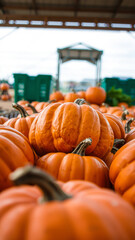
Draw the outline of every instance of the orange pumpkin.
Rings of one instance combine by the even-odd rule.
[[[64,96],[62,92],[58,91],[54,91],[56,92],[51,93],[49,97],[49,100],[53,100],[58,101],[64,100]]]
[[[29,116],[28,114],[22,106],[18,104],[13,104],[13,107],[19,111],[21,115],[21,117],[20,118],[16,117],[18,118],[12,118],[5,122],[4,125],[7,126],[14,128],[23,134],[28,138],[29,132],[30,127],[32,123],[35,118],[35,115],[33,115]]]
[[[6,94],[2,94],[1,96],[1,100],[6,101],[10,100],[9,99],[8,95]]]
[[[116,116],[108,113],[104,113],[104,115],[108,121],[112,129],[114,134],[114,138],[117,139],[124,139],[125,135],[125,131],[124,126],[121,120]]]
[[[135,139],[135,128],[132,129],[132,130],[127,133],[125,140],[126,143],[134,139]]]
[[[9,88],[9,84],[5,83],[1,83],[3,84],[0,84],[0,89],[3,91],[7,91]]]
[[[118,150],[114,156],[112,163],[110,167],[110,179],[116,191],[117,192],[122,195],[126,200],[127,198],[129,202],[135,206],[135,187],[134,189],[135,183],[135,139],[131,141],[130,141]]]
[[[100,87],[96,86],[97,87],[90,87],[86,90],[86,94],[84,95],[86,95],[86,99],[89,103],[93,104],[97,104],[99,105],[103,103],[104,102],[105,102],[106,97],[106,93],[104,89]]]
[[[71,93],[70,91],[69,93],[65,94],[64,99],[65,102],[73,102],[77,99],[80,98],[79,94],[75,92],[74,88]]]
[[[0,117],[0,124],[4,124],[8,119],[7,117],[1,116]]]
[[[24,240],[44,240],[42,239],[51,240],[57,239],[68,240],[75,239],[79,240],[94,239],[107,239],[134,240],[135,234],[134,220],[135,218],[135,212],[134,208],[115,193],[113,191],[99,188],[91,188],[91,183],[89,188],[87,183],[84,181],[79,182],[80,186],[79,189],[76,189],[76,183],[78,187],[78,181],[69,182],[61,186],[63,189],[65,185],[65,193],[57,183],[44,173],[39,174],[39,170],[35,168],[33,172],[25,168],[24,173],[19,168],[18,171],[11,175],[12,180],[14,181],[16,185],[24,185],[4,191],[0,196],[0,219],[1,239],[3,240],[12,239],[17,240],[21,238]],[[38,187],[25,185],[24,184],[38,185]],[[68,189],[68,184],[70,184],[70,189]]]
[[[86,92],[82,90],[83,91],[78,91],[77,94],[79,95],[79,99],[80,98],[86,99]]]
[[[79,106],[77,103],[73,103],[69,102],[70,103],[64,103],[62,104],[58,103],[54,103],[47,106],[37,117],[33,122],[30,129],[29,138],[30,142],[35,150],[40,157],[47,153],[52,152],[56,152],[58,151],[67,153],[72,152],[75,147],[83,140],[89,137],[92,138],[92,145],[88,147],[86,152],[89,156],[94,150],[99,154],[99,152],[104,155],[108,152],[113,144],[113,136],[111,128],[108,122],[105,117],[98,113],[91,107],[85,104]],[[104,143],[102,147],[99,143]],[[106,139],[102,139],[105,137],[106,135]]]
[[[30,102],[26,100],[21,100],[16,103],[20,105],[24,105]]]
[[[109,176],[108,173],[108,169],[106,165],[100,158],[91,156],[85,156],[85,151],[88,146],[91,145],[91,139],[89,138],[81,142],[72,153],[70,153],[66,154],[61,152],[55,153],[49,153],[43,156],[37,160],[37,162],[36,166],[37,166],[51,174],[55,178],[60,181],[66,182],[72,180],[83,180],[93,182],[99,186],[102,187],[106,187],[110,186]]]
[[[127,109],[129,106],[128,104],[124,102],[122,102],[118,103],[119,108],[120,107],[123,107]]]
[[[34,155],[30,145],[27,138],[22,134],[16,130],[12,128],[7,127],[2,125],[0,125],[0,191],[11,186],[11,183],[9,179],[8,178],[9,174],[17,168],[23,166],[27,165],[29,163],[34,164]]]

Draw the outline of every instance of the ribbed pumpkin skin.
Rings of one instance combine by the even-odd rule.
[[[135,139],[135,128],[134,128],[128,133],[127,134],[125,139],[126,143],[134,139]]]
[[[114,134],[114,138],[117,139],[124,139],[125,137],[125,131],[124,126],[122,122],[119,118],[114,115],[106,113],[104,113],[104,115],[108,121],[112,129]]]
[[[125,240],[134,240],[135,234],[134,220],[135,216],[135,212],[132,206],[125,201],[115,193],[109,190],[104,190],[99,188],[83,190],[75,193],[71,191],[67,191],[72,195],[73,194],[73,198],[61,202],[55,201],[40,204],[38,200],[42,195],[41,191],[37,187],[23,186],[21,187],[13,187],[13,188],[3,192],[0,196],[0,225],[1,233],[0,231],[1,240],[45,240],[61,240],[87,240],[94,239],[92,240],[107,239],[112,240],[116,239]],[[79,185],[85,185],[84,181]]]
[[[34,164],[34,155],[30,145],[27,138],[19,132],[14,129],[1,125],[0,126],[0,191],[6,188],[11,186],[11,183],[8,178],[9,174],[17,168],[20,167],[22,167],[28,164]]]
[[[97,145],[93,152],[91,154],[100,158],[101,158],[108,154],[111,150],[113,146],[114,140],[114,135],[112,130],[108,121],[101,112],[96,110],[96,111],[98,114],[100,121],[100,137]],[[89,149],[87,147],[86,154],[86,155],[90,155]]]
[[[111,182],[114,184],[114,187],[117,192],[123,196],[127,195],[126,196],[127,199],[129,191],[131,196],[131,192],[132,194],[132,198],[131,197],[128,199],[132,199],[132,204],[135,206],[135,191],[133,191],[135,183],[135,140],[132,140],[119,149],[114,156],[114,158],[110,167],[110,174],[109,172]]]
[[[30,115],[32,116],[18,118],[14,118],[10,119],[4,123],[4,126],[8,126],[13,128],[17,130],[23,134],[28,138],[29,132],[30,127],[32,123],[35,118],[35,116],[34,115]]]
[[[62,103],[64,104],[57,103],[53,103],[46,107],[36,118],[33,122],[31,126],[29,134],[29,138],[30,142],[35,150],[40,157],[47,153],[52,152],[56,152],[58,151],[67,153],[72,151],[81,141],[89,137],[92,138],[92,145],[87,148],[89,152],[92,152],[95,148],[99,140],[100,136],[100,120],[97,113],[94,109],[89,106],[84,104],[80,106],[74,103]]]
[[[106,165],[102,160],[96,157],[90,156],[81,156],[77,154],[70,153],[68,154],[62,153],[58,152],[60,153],[50,153],[43,156],[37,160],[37,167],[39,167],[43,170],[47,171],[49,173],[55,178],[60,181],[66,182],[72,180],[83,180],[92,182],[96,184],[101,187],[108,187],[110,186],[109,175],[108,167]]]
[[[36,104],[35,109],[39,112],[41,112],[45,107],[49,105],[49,102],[40,102]]]

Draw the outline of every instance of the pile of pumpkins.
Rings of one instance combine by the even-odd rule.
[[[135,229],[134,225],[135,219],[135,106],[129,107],[125,102],[116,107],[111,107],[105,104],[106,95],[105,90],[98,86],[89,88],[85,91],[77,92],[72,92],[65,94],[59,91],[52,93],[48,102],[34,102],[30,103],[26,100],[20,101],[12,106],[19,112],[18,118],[7,119],[0,116],[0,225],[0,240],[16,240],[20,239],[25,240],[52,240],[56,239],[69,240],[73,239],[80,240],[114,239],[127,240],[135,240]]]
[[[0,86],[1,94],[0,95],[0,99],[3,101],[7,101],[11,99],[11,96],[8,91],[9,89],[9,84],[5,83],[1,83]]]

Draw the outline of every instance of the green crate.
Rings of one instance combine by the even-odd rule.
[[[34,101],[47,101],[49,100],[49,96],[51,92],[51,90],[53,83],[53,76],[51,75],[44,75],[30,76],[26,74],[19,74],[15,73],[14,75],[13,73],[14,79],[15,98],[15,102],[19,101],[20,100],[27,100],[31,102]]]
[[[135,79],[129,79],[129,78],[125,80],[118,78],[104,78],[101,83],[101,85],[105,90],[107,93],[112,87],[119,88],[123,89],[123,93],[128,94],[133,100],[135,97]],[[135,105],[135,102],[133,102],[134,103]]]

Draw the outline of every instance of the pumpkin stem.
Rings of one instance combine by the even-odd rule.
[[[34,106],[29,103],[25,104],[26,106],[32,109],[33,113],[38,113]]]
[[[51,103],[56,102],[56,99],[51,99],[53,100],[49,100],[48,103]]]
[[[16,103],[12,103],[12,107],[18,110],[21,116],[21,118],[25,118],[25,117],[29,116],[29,115],[24,108],[20,105]]]
[[[92,139],[90,138],[86,138],[86,139],[79,143],[77,147],[74,149],[72,153],[77,154],[81,156],[85,156],[85,151],[88,146],[92,144]]]
[[[119,149],[115,147],[113,147],[111,151],[111,153],[115,154]]]
[[[125,143],[125,140],[123,139],[114,139],[114,142],[113,147],[118,148],[122,147]]]
[[[130,113],[126,110],[124,110],[121,117],[121,120],[127,120],[126,115],[128,115]]]
[[[63,201],[72,197],[64,192],[52,177],[44,171],[43,171],[40,169],[30,165],[22,168],[19,168],[12,173],[10,174],[10,178],[16,186],[17,185],[22,185],[27,184],[32,185],[36,185],[41,189],[43,193],[43,197],[39,199],[39,202],[42,203],[50,201]]]
[[[74,93],[76,93],[75,89],[73,88],[70,90]]]
[[[126,122],[125,127],[125,133],[129,133],[131,130],[130,126],[131,124],[135,119],[133,118],[131,118]]]
[[[79,98],[77,99],[73,102],[79,105],[83,105],[82,104],[86,103],[86,100],[82,98],[81,99]]]

